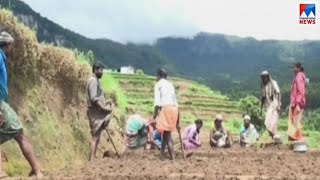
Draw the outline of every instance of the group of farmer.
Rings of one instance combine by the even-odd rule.
[[[127,149],[133,149],[146,146],[149,142],[152,148],[159,149],[161,158],[164,156],[164,152],[167,147],[170,155],[170,159],[175,159],[173,151],[173,142],[171,133],[177,129],[180,133],[180,114],[174,86],[167,79],[167,72],[163,69],[159,69],[157,73],[157,82],[154,89],[154,113],[152,119],[147,119],[135,113],[129,117],[125,129],[125,134],[126,138],[125,142]],[[0,142],[1,144],[14,138],[19,145],[23,154],[32,168],[30,174],[40,178],[43,176],[40,169],[40,166],[33,152],[31,143],[23,133],[22,123],[20,122],[16,113],[7,102],[8,98],[7,67],[7,59],[10,54],[14,40],[12,36],[6,32],[0,32]],[[96,158],[96,154],[101,134],[108,126],[112,117],[112,107],[111,102],[106,100],[99,81],[103,74],[103,65],[96,63],[91,67],[93,73],[88,81],[87,90],[87,97],[88,107],[87,114],[91,131],[92,139],[91,143],[90,160]],[[301,123],[303,111],[306,103],[305,96],[305,80],[304,69],[300,63],[296,63],[293,67],[295,77],[292,83],[291,89],[288,128],[289,141],[302,141]],[[264,71],[261,75],[261,108],[266,107],[265,124],[270,136],[275,142],[279,142],[280,140],[277,128],[281,106],[281,97],[280,90],[275,80],[273,80],[268,72]],[[214,129],[210,131],[210,136],[209,140],[211,147],[230,147],[233,142],[231,134],[224,128],[222,115],[218,114],[214,121]],[[199,137],[200,130],[203,124],[203,120],[199,119],[185,129],[182,138],[183,148],[191,152],[199,148],[201,144]],[[259,136],[253,124],[249,115],[245,115],[243,126],[240,130],[239,139],[241,146],[249,146],[255,143]]]
[[[173,151],[173,142],[171,133],[177,129],[180,136],[180,113],[174,87],[167,79],[167,72],[163,69],[159,69],[157,73],[157,82],[154,88],[154,116],[150,119],[145,118],[138,114],[133,114],[128,118],[125,133],[126,139],[125,144],[128,149],[136,149],[142,147],[146,148],[149,143],[151,149],[160,149],[160,158],[163,158],[164,152],[167,147],[171,159],[175,159]],[[270,74],[266,71],[261,72],[261,112],[265,108],[265,126],[274,144],[282,143],[280,137],[277,131],[278,124],[281,107],[281,95],[279,87],[276,81],[272,79]],[[305,77],[302,66],[299,62],[293,65],[295,77],[292,83],[290,101],[290,105],[288,125],[288,136],[290,141],[302,141],[301,124],[302,115],[305,104]],[[213,148],[225,148],[230,147],[234,141],[232,135],[223,125],[223,115],[217,114],[214,120],[214,127],[210,132],[209,144]],[[201,146],[199,135],[203,124],[202,119],[197,119],[194,123],[185,128],[181,139],[183,148],[189,152],[188,155],[190,155]],[[239,142],[242,147],[249,147],[257,142],[259,135],[254,125],[252,124],[250,115],[244,115],[243,120],[243,124],[239,131]],[[97,91],[102,91],[98,80],[102,74],[103,66],[96,63],[93,67],[94,77],[97,79],[92,78],[89,82],[88,91],[89,101],[94,102],[96,97],[91,95]],[[92,148],[92,152],[96,152],[96,139],[99,139],[99,132],[97,137],[93,134],[94,139]],[[106,121],[105,126],[101,126],[101,129],[105,129],[110,119],[109,117]],[[93,82],[97,88],[90,90]],[[90,118],[90,125],[96,120]],[[107,110],[106,113],[111,113],[111,110]],[[107,109],[104,107],[98,107],[101,109]],[[102,121],[97,119],[97,123]]]
[[[159,69],[157,73],[157,82],[154,89],[155,101],[155,108],[154,115],[152,120],[148,120],[137,114],[130,117],[127,123],[126,132],[127,142],[134,141],[126,147],[131,148],[145,147],[148,142],[151,144],[151,149],[155,146],[160,149],[161,158],[167,145],[171,160],[174,159],[173,150],[173,142],[171,136],[171,132],[177,129],[180,135],[180,115],[176,96],[173,85],[167,79],[167,74],[164,69]],[[278,133],[278,124],[281,108],[281,96],[280,89],[277,82],[272,79],[268,71],[261,72],[261,113],[265,110],[265,119],[264,123],[273,144],[282,144],[281,139]],[[302,114],[306,104],[305,95],[305,79],[304,69],[300,62],[293,65],[294,78],[292,82],[290,98],[288,128],[287,132],[289,141],[294,142],[294,141],[303,142],[302,135]],[[234,141],[232,135],[223,125],[224,120],[222,114],[217,114],[214,120],[214,127],[210,132],[209,144],[213,148],[225,148],[230,147]],[[202,119],[197,119],[194,123],[186,127],[183,132],[182,141],[183,148],[189,152],[188,155],[190,155],[201,146],[199,135],[203,124]],[[256,143],[259,138],[259,135],[253,123],[252,125],[250,115],[244,115],[243,120],[243,124],[240,129],[238,138],[239,142],[242,147],[248,147]],[[134,122],[139,122],[134,131],[130,128]]]

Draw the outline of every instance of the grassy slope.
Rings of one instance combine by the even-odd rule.
[[[170,78],[176,89],[182,117],[182,123],[187,124],[194,121],[197,118],[201,118],[205,120],[205,124],[208,128],[211,124],[209,120],[213,119],[213,118],[216,113],[222,113],[228,118],[234,118],[239,117],[240,113],[238,109],[238,102],[229,101],[227,97],[221,95],[219,91],[214,91],[207,87],[193,81],[176,78]],[[153,89],[155,82],[155,78],[151,76],[141,75],[106,74],[105,73],[103,80],[103,84],[108,84],[113,87],[111,91],[117,92],[117,96],[121,98],[121,103],[127,105],[127,110],[140,113],[150,118],[153,111]]]

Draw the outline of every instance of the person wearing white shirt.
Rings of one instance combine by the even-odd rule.
[[[157,72],[157,82],[154,89],[154,105],[155,109],[153,118],[157,120],[156,127],[160,132],[163,132],[163,138],[160,151],[160,157],[163,158],[164,151],[167,145],[169,151],[170,157],[173,161],[175,159],[173,151],[173,142],[171,136],[171,132],[175,130],[180,128],[179,125],[179,113],[178,104],[176,96],[174,87],[171,82],[167,81],[167,74],[165,70],[161,68]]]

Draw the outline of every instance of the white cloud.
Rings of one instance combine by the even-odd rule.
[[[80,0],[76,1],[70,0],[23,0],[27,3],[35,10],[44,16],[67,28],[92,38],[99,38],[103,37],[122,42],[131,41],[140,42],[151,41],[159,37],[172,35],[179,36],[189,36],[201,31],[242,36],[251,36],[261,39],[288,39],[292,40],[309,39],[320,39],[320,22],[318,17],[316,25],[298,25],[299,6],[299,2],[288,0],[244,0],[240,1],[208,0],[104,0]]]

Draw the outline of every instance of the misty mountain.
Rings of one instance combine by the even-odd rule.
[[[165,37],[157,39],[154,44],[135,44],[133,43],[123,44],[106,39],[91,39],[65,28],[33,11],[28,5],[19,0],[0,0],[0,5],[13,11],[20,21],[34,29],[40,42],[52,43],[59,46],[86,51],[92,50],[97,60],[102,62],[112,68],[118,68],[125,65],[132,65],[138,69],[142,69],[146,74],[155,74],[157,68],[164,67],[169,71],[170,75],[179,76],[199,81],[207,84],[216,89],[220,89],[224,93],[235,99],[241,98],[247,94],[259,95],[259,75],[261,71],[266,70],[270,71],[273,78],[277,80],[283,90],[284,96],[288,95],[291,80],[293,76],[291,68],[292,63],[299,61],[303,63],[308,78],[310,78],[310,83],[308,93],[310,97],[309,105],[313,107],[320,107],[320,75],[319,71],[320,67],[320,41],[311,41],[309,40],[301,41],[257,40],[251,37],[243,38],[235,36],[231,36],[201,32],[192,37],[187,38],[171,37]]]

